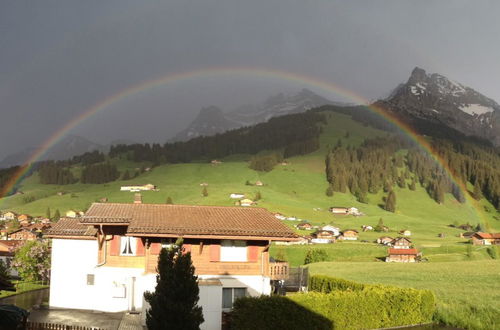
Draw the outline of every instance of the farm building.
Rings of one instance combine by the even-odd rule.
[[[357,240],[359,235],[358,231],[353,229],[346,229],[348,230],[344,230],[339,237],[339,239],[346,240]]]
[[[335,237],[340,235],[340,229],[337,227],[330,225],[326,225],[322,227],[321,226],[321,230],[333,232]]]
[[[399,238],[393,239],[395,240],[391,243],[394,248],[397,249],[408,249],[410,248],[412,244],[411,240],[405,237],[397,237]]]
[[[388,255],[386,258],[386,262],[402,262],[407,263],[416,262],[418,256],[419,258],[420,254],[417,249],[411,248],[413,249],[407,249],[389,248]]]
[[[383,237],[379,237],[376,242],[379,244],[388,245],[392,245],[392,242],[395,240],[391,237],[387,236],[381,236]]]
[[[296,227],[298,228],[296,229],[305,230],[310,230],[312,229],[312,225],[311,224],[307,222],[302,222],[304,223],[299,223]]]
[[[239,201],[239,205],[241,206],[245,206],[245,207],[254,205],[255,203],[255,202],[249,199],[243,199]]]
[[[13,220],[17,218],[17,214],[13,212],[9,211],[8,211],[4,213],[3,213],[1,218],[0,219],[1,220]]]
[[[230,196],[231,199],[241,199],[245,197],[245,194],[241,193],[231,193]]]
[[[490,233],[476,232],[472,237],[472,243],[475,245],[500,245],[500,233]]]
[[[199,282],[199,303],[203,310],[204,322],[200,329],[221,329],[223,313],[230,311],[236,297],[268,295],[272,292],[271,280],[285,280],[288,273],[288,263],[271,263],[268,250],[272,241],[298,241],[297,235],[266,210],[258,208],[224,207],[191,205],[94,203],[82,219],[63,218],[48,232],[47,237],[52,239],[52,253],[50,299],[50,308],[69,308],[113,312],[132,311],[141,313],[144,317],[148,306],[144,299],[144,292],[155,290],[158,258],[161,249],[174,243],[179,236],[184,238],[183,251],[190,252]]]
[[[402,230],[398,233],[405,236],[411,236],[411,231],[409,230]]]
[[[84,215],[84,212],[80,211],[70,210],[65,213],[66,217],[74,218],[79,217]]]
[[[360,211],[357,208],[353,207],[330,207],[329,210],[331,213],[341,215],[361,215]]]
[[[120,190],[123,191],[137,192],[142,191],[158,191],[157,187],[155,185],[151,184],[147,184],[143,185],[137,185],[125,186],[121,186]]]
[[[311,243],[318,244],[324,244],[335,243],[336,239],[334,232],[321,229],[312,234],[312,236]]]
[[[255,184],[255,186],[263,186],[264,185],[262,181],[256,181]]]

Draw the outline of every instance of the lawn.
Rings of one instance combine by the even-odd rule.
[[[438,302],[437,320],[443,321],[456,326],[480,329],[492,329],[500,327],[500,285],[500,260],[478,260],[477,261],[455,262],[435,262],[408,264],[365,262],[327,262],[311,264],[309,268],[311,274],[320,274],[372,284],[383,284],[421,289],[429,289],[435,292]]]
[[[15,285],[16,291],[12,292],[10,291],[0,291],[0,299],[3,298],[19,294],[30,291],[32,291],[49,287],[50,286],[46,284],[41,282],[32,282],[12,281]]]

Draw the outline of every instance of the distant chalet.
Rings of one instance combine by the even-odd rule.
[[[144,191],[158,191],[157,187],[155,185],[151,184],[147,184],[143,185],[137,185],[125,186],[121,186],[120,190],[123,191],[137,192]]]

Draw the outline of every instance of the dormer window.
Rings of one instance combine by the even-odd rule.
[[[137,243],[137,238],[133,237],[121,237],[120,242],[120,255],[123,256],[134,256],[136,255]]]

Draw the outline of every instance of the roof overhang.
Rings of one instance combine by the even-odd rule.
[[[44,235],[44,238],[61,239],[68,239],[87,240],[96,240],[96,237],[92,236],[82,236],[58,235]]]
[[[203,239],[225,239],[248,240],[252,240],[275,241],[299,241],[301,237],[284,237],[262,236],[248,236],[226,235],[205,235],[183,234],[177,234],[161,233],[163,234],[155,233],[127,233],[126,236],[141,237],[147,237],[170,238],[178,238]]]

